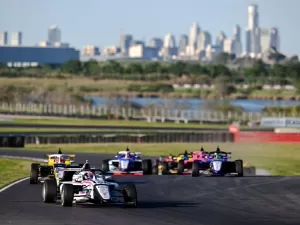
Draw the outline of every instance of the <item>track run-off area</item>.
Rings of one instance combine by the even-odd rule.
[[[300,225],[300,177],[247,176],[243,177],[198,177],[170,175],[166,176],[150,175],[152,176],[137,176],[115,177],[116,181],[123,182],[134,182],[137,187],[139,204],[137,208],[126,208],[122,206],[114,206],[76,205],[72,207],[63,207],[59,204],[46,204],[42,202],[41,185],[30,185],[27,179],[0,192],[0,225],[23,225],[111,225],[115,224],[130,225],[134,224],[145,225],[219,225],[267,224],[274,225],[282,225],[289,224]],[[92,166],[100,167],[102,160],[113,156],[109,155],[86,153],[76,153],[76,162],[81,163],[88,159]],[[16,150],[12,151],[6,150],[0,150],[0,155],[40,158],[44,158],[45,153],[41,152]]]

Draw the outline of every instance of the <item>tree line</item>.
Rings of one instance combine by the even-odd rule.
[[[34,77],[51,75],[60,76],[68,75],[75,76],[82,76],[91,77],[97,79],[139,80],[156,81],[170,80],[175,78],[179,78],[184,76],[189,78],[194,83],[212,84],[216,79],[225,78],[236,84],[268,84],[287,85],[299,83],[300,79],[300,64],[298,60],[282,64],[267,65],[263,61],[259,60],[254,61],[251,66],[242,68],[242,67],[231,65],[231,67],[224,64],[211,64],[189,63],[180,61],[172,63],[160,62],[121,62],[113,61],[99,62],[92,60],[86,62],[82,62],[78,60],[71,60],[58,67],[52,67],[48,65],[43,65],[36,68],[12,68],[8,69],[4,65],[0,65],[0,76],[5,77],[33,76]]]

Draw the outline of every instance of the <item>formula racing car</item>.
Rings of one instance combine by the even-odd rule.
[[[117,159],[109,160],[111,159],[103,160],[102,165],[102,170],[105,172],[110,172],[114,174],[115,175],[148,175],[152,174],[152,161],[149,159],[142,160],[142,154],[139,152],[131,152],[128,148],[124,151],[119,151],[115,157]]]
[[[186,150],[183,154],[179,154],[177,157],[170,155],[165,157],[161,157],[157,162],[156,166],[154,168],[154,173],[156,174],[160,173],[164,175],[169,174],[176,174],[180,175],[185,174],[191,174],[192,166],[194,161],[197,160],[198,163],[199,161],[199,166],[202,167],[201,163],[206,161],[208,152],[205,152],[203,148],[199,151],[188,153]],[[206,164],[203,164],[204,168]]]
[[[228,161],[229,158],[231,158],[231,152],[226,152],[220,151],[219,146],[216,151],[211,152],[207,155],[207,159],[205,162],[201,162],[198,160],[194,160],[193,164],[192,165],[192,176],[195,177],[199,176],[201,174],[215,175],[220,176],[224,176],[228,174],[233,174],[237,176],[243,176],[243,160]]]
[[[47,160],[44,161],[48,164],[44,165],[40,165],[39,163],[32,163],[31,165],[30,178],[30,184],[36,184],[45,180],[43,179],[50,178],[56,180],[70,180],[74,172],[80,170],[83,165],[84,164],[74,164],[75,159],[75,155],[63,154],[60,148],[57,154],[47,154]],[[59,174],[57,168],[63,168],[65,169],[64,173],[60,172]]]
[[[122,203],[128,206],[137,206],[137,191],[135,185],[131,184],[121,185],[116,182],[112,180],[110,176],[106,176],[104,172],[100,169],[91,169],[87,162],[81,170],[76,172],[73,176],[71,181],[67,182],[63,181],[63,182],[56,183],[53,179],[46,179],[43,184],[42,193],[43,201],[46,203],[54,203],[59,200],[62,206],[73,206],[73,203],[77,204],[84,203],[103,204],[118,203]]]

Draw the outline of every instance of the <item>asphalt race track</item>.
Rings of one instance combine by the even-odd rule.
[[[205,177],[193,178],[189,176],[143,176],[139,177],[119,177],[115,179],[121,182],[133,182],[137,185],[139,200],[139,208],[125,208],[121,206],[109,206],[77,205],[71,208],[65,208],[57,204],[46,204],[41,201],[41,185],[29,185],[29,181],[27,180],[0,193],[0,225],[23,225],[104,225],[110,225],[114,224],[131,225],[192,225],[196,224],[219,225],[268,224],[272,225],[299,224],[300,218],[300,177],[245,177],[241,178],[225,177],[221,178],[211,177]],[[99,166],[104,156],[92,154],[77,154],[77,163],[83,162],[87,158],[93,166]],[[42,157],[45,153],[38,152],[10,151],[0,150],[1,155],[13,155],[37,157]]]
[[[80,125],[82,126],[74,125],[68,125],[46,124],[10,124],[0,123],[0,129],[1,127],[14,128],[57,128],[59,133],[59,129],[91,129],[108,130],[110,131],[115,130],[130,131],[134,130],[138,130],[157,131],[157,130],[162,131],[176,131],[180,130],[185,131],[223,131],[227,132],[229,130],[225,128],[222,129],[218,128],[206,128],[184,127],[180,127],[182,128],[174,127],[152,127],[128,126],[124,126],[94,125]],[[263,132],[274,131],[271,129],[262,129],[256,128],[258,129],[248,129],[251,131],[259,131]],[[247,130],[246,128],[245,131]]]

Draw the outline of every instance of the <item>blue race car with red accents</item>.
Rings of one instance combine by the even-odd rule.
[[[106,172],[110,172],[114,175],[148,175],[152,174],[152,161],[149,159],[142,160],[142,154],[139,152],[131,152],[128,148],[124,151],[119,151],[115,157],[117,159],[109,159],[103,160],[102,165],[102,170]]]
[[[192,175],[193,177],[197,177],[201,174],[207,174],[215,176],[224,176],[229,174],[233,174],[237,176],[243,176],[243,160],[228,161],[229,158],[231,158],[231,152],[225,152],[221,151],[218,146],[217,151],[213,151],[208,153],[206,161],[201,163],[196,160],[193,162],[192,169]]]

